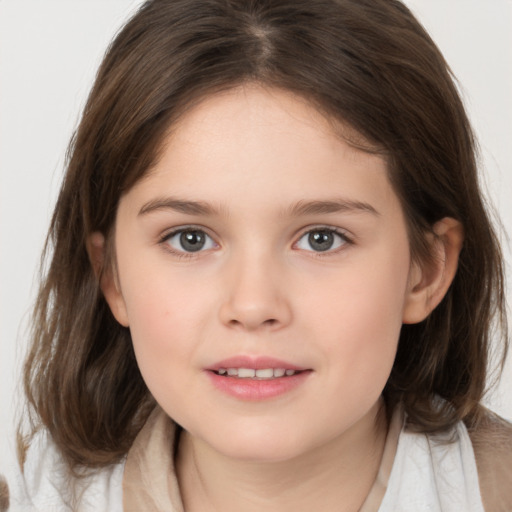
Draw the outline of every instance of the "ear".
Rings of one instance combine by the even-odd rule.
[[[410,324],[421,322],[434,310],[444,297],[455,276],[458,265],[458,261],[464,238],[463,228],[460,222],[452,218],[446,217],[437,222],[433,227],[433,232],[431,239],[433,257],[431,261],[425,264],[417,263],[412,263],[409,278],[409,286],[403,313],[403,323]]]
[[[120,324],[126,327],[130,326],[129,325],[126,306],[119,284],[115,267],[113,263],[107,255],[105,239],[104,235],[99,232],[94,232],[89,237],[87,241],[87,248],[92,267],[96,275],[100,282],[100,287],[113,315]]]

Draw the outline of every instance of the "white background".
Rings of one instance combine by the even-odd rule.
[[[141,0],[0,0],[0,346],[0,463],[3,472],[7,471],[7,463],[13,460],[14,442],[14,414],[19,398],[19,369],[27,336],[27,315],[36,290],[38,260],[61,178],[67,142],[77,122],[96,69],[111,38]],[[481,144],[484,179],[490,202],[498,211],[503,222],[502,236],[508,263],[508,279],[512,282],[511,257],[505,237],[512,229],[512,0],[407,0],[408,4],[433,36],[459,80],[464,98]],[[512,370],[510,362],[501,384],[488,398],[490,407],[512,420]],[[509,301],[512,296],[509,284]]]

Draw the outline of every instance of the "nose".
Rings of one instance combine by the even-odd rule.
[[[229,274],[223,296],[223,300],[219,310],[220,319],[223,324],[229,327],[248,331],[269,330],[278,330],[289,324],[292,318],[291,304],[288,299],[287,292],[286,273],[268,258],[252,255],[230,263]]]

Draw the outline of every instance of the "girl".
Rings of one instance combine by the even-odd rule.
[[[512,473],[511,427],[482,408],[492,320],[500,323],[506,341],[501,254],[478,188],[473,136],[443,57],[410,12],[396,0],[153,0],[145,3],[114,40],[101,66],[70,151],[70,160],[50,228],[47,269],[35,310],[32,346],[25,367],[25,388],[34,424],[22,450],[23,474],[11,486],[13,510],[296,511],[501,511],[510,510]]]

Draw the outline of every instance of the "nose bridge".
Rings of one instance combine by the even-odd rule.
[[[259,248],[246,248],[233,254],[228,264],[229,268],[229,277],[224,301],[220,309],[220,314],[222,322],[227,325],[248,330],[255,330],[263,328],[279,328],[287,324],[291,318],[291,310],[287,295],[284,277],[279,258],[273,256],[272,251]]]

